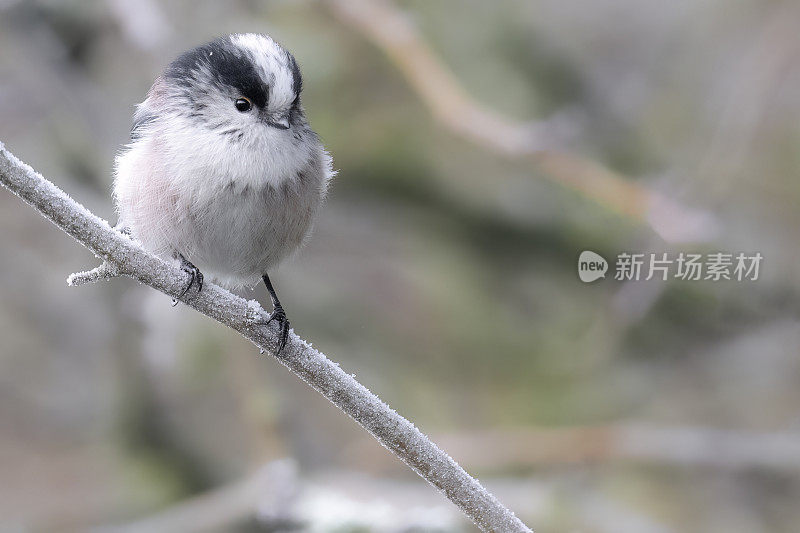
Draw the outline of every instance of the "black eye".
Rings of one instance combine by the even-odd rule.
[[[243,97],[235,100],[235,106],[238,111],[243,112],[249,111],[252,107],[252,102],[247,98]]]

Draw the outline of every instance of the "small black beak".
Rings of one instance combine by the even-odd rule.
[[[267,121],[268,125],[276,128],[284,130],[289,129],[290,125],[286,122],[279,122]]]
[[[290,111],[280,111],[278,112],[274,112],[267,114],[263,117],[265,122],[267,125],[278,129],[285,130],[290,128]]]

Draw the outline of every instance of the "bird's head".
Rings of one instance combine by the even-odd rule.
[[[226,36],[185,52],[169,65],[154,87],[151,97],[158,100],[161,108],[185,119],[190,123],[236,139],[241,139],[254,133],[265,133],[267,128],[272,135],[306,123],[300,104],[302,80],[299,68],[293,56],[268,36],[249,33]]]

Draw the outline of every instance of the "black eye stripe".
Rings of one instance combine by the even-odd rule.
[[[295,93],[299,95],[302,90],[302,78],[299,67],[294,57],[287,51],[286,54],[287,58],[288,66],[291,71],[292,75],[292,88]]]
[[[263,60],[258,51],[252,51],[245,47],[234,43],[230,37],[224,37],[186,52],[170,64],[164,72],[165,78],[187,90],[186,98],[192,101],[197,99],[200,93],[208,94],[209,90],[216,89],[231,96],[234,102],[240,97],[246,97],[251,103],[251,108],[264,109],[268,107],[276,76],[289,77],[290,90],[296,96],[300,95],[302,88],[302,78],[296,59],[287,51],[280,48],[281,54],[273,58],[271,71],[266,73],[260,70],[259,61]],[[298,108],[301,102],[296,97],[291,104],[293,108]],[[283,101],[284,97],[281,93],[279,101]]]
[[[245,54],[231,43],[229,38],[221,38],[186,52],[171,63],[165,71],[164,76],[180,85],[192,88],[198,88],[210,83],[223,89],[234,88],[239,94],[246,95],[256,107],[264,108],[268,100],[268,88],[259,75],[251,57]]]

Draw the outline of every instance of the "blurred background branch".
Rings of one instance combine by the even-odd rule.
[[[267,531],[287,531],[298,530],[304,526],[303,520],[291,511],[299,490],[296,466],[290,461],[275,461],[259,468],[247,477],[182,502],[151,516],[127,524],[97,528],[95,533],[166,533],[224,531],[241,523],[257,518],[259,524]]]
[[[800,474],[800,433],[791,431],[766,433],[695,427],[675,427],[628,423],[590,427],[534,428],[511,429],[480,432],[463,432],[437,435],[436,440],[453,453],[468,468],[483,471],[500,472],[523,468],[541,468],[559,465],[628,462],[669,466],[679,468],[698,468],[749,471],[769,471],[786,474]],[[381,470],[391,467],[385,456],[372,451],[366,441],[350,450],[352,465],[362,460]],[[488,455],[485,450],[494,450]]]
[[[401,11],[392,0],[323,0],[337,18],[359,32],[383,51],[401,72],[437,121],[452,132],[486,149],[509,157],[528,159],[545,177],[558,184],[578,192],[587,198],[623,216],[648,226],[667,242],[701,242],[713,238],[717,231],[715,218],[709,212],[687,206],[665,195],[590,160],[565,151],[564,143],[580,127],[569,113],[556,113],[551,119],[535,122],[525,122],[505,117],[471,97],[431,48],[408,16]]]
[[[94,533],[167,533],[228,531],[246,522],[259,531],[307,531],[318,532],[365,531],[385,533],[443,533],[463,530],[461,517],[452,506],[429,499],[423,487],[404,481],[390,481],[345,470],[334,469],[311,476],[303,476],[293,461],[286,459],[267,463],[248,476],[181,502],[144,519],[117,525],[95,528]],[[670,533],[676,530],[662,523],[655,517],[637,512],[621,502],[597,495],[589,496],[573,492],[567,496],[571,509],[578,517],[579,527],[599,533]],[[544,520],[553,501],[557,500],[562,489],[555,483],[501,477],[492,481],[491,488],[516,506],[523,507],[538,521]]]

